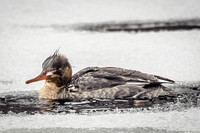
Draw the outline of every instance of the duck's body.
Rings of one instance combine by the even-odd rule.
[[[89,67],[82,70],[78,72],[72,76],[71,66],[68,61],[64,56],[57,54],[59,53],[53,53],[55,54],[47,58],[43,64],[43,72],[37,77],[26,82],[28,83],[44,79],[46,79],[45,84],[40,91],[39,96],[40,99],[63,99],[68,100],[77,101],[95,98],[100,99],[150,99],[159,97],[164,96],[176,96],[176,93],[170,89],[163,86],[162,83],[174,83],[174,81],[169,79],[154,75],[142,73],[138,71],[119,68],[113,67]]]

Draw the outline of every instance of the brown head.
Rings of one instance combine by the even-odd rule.
[[[60,54],[56,51],[53,55],[50,56],[43,62],[42,67],[43,70],[42,71],[36,78],[31,79],[27,81],[26,80],[26,85],[27,84],[38,81],[42,80],[46,80],[46,82],[51,83],[55,83],[56,86],[59,87],[67,85],[67,84],[71,79],[72,75],[72,71],[71,66],[66,57]]]

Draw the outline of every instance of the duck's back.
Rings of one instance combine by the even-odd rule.
[[[90,95],[90,93],[95,94],[88,97],[90,98],[98,96],[98,98],[122,98],[120,99],[129,98],[151,98],[155,97],[168,95],[170,96],[174,96],[177,94],[176,93],[169,89],[161,85],[161,84],[165,82],[172,83],[175,81],[169,79],[154,75],[143,73],[138,71],[119,68],[111,67],[88,67],[76,73],[72,78],[71,82],[69,86],[72,86],[77,89],[80,93],[84,93],[84,95]]]

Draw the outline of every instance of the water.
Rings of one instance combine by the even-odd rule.
[[[190,1],[161,1],[157,0],[149,2],[141,0],[139,1],[103,1],[95,0],[91,2],[85,1],[35,1],[16,0],[11,2],[9,1],[0,0],[0,62],[0,132],[42,132],[46,131],[53,132],[139,132],[199,132],[200,127],[199,106],[200,105],[199,92],[200,63],[199,60],[200,54],[199,19],[200,15],[199,1],[192,0]],[[26,80],[36,76],[41,72],[41,63],[60,46],[60,52],[68,57],[73,67],[73,74],[86,67],[91,66],[113,66],[134,69],[144,72],[163,76],[177,81],[178,83],[169,87],[180,93],[185,94],[175,99],[168,101],[164,100],[146,101],[139,105],[135,104],[134,101],[102,101],[96,100],[73,103],[62,101],[39,101],[37,97],[39,89],[42,87],[43,81],[28,85],[24,84]],[[159,27],[159,32],[140,30],[144,32],[131,32],[124,29],[153,27]],[[169,31],[167,27],[177,25],[178,28]],[[188,28],[180,28],[182,25],[189,26],[193,26],[189,31]],[[117,32],[110,32],[110,28],[115,30]],[[162,28],[163,24],[166,28]]]

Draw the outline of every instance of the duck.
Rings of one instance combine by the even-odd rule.
[[[55,100],[59,100],[80,101],[92,99],[108,99],[112,100],[119,99],[127,99],[125,100],[132,99],[152,99],[162,97],[175,97],[177,96],[176,92],[167,87],[163,85],[164,83],[173,84],[175,83],[175,81],[167,78],[151,74],[143,73],[139,71],[127,69],[116,67],[88,67],[83,69],[72,75],[72,67],[67,58],[63,55],[56,51],[45,60],[42,64],[42,72],[36,77],[25,82],[27,84],[32,83],[37,81],[46,80],[44,85],[39,92],[39,99]]]

